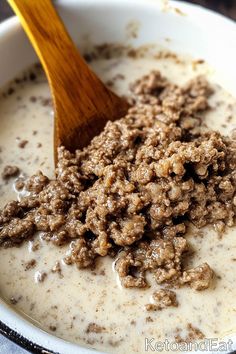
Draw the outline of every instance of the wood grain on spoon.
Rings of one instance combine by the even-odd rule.
[[[13,9],[18,16],[27,34],[37,53],[46,73],[51,89],[54,105],[55,118],[54,137],[54,147],[55,159],[57,156],[57,147],[62,144],[71,151],[86,146],[95,135],[99,134],[108,120],[114,120],[126,114],[128,107],[127,102],[113,93],[108,89],[88,66],[71,39],[50,0],[8,0]]]

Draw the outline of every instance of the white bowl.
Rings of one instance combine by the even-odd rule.
[[[171,1],[168,9],[159,0],[61,0],[56,3],[60,13],[73,39],[82,47],[87,39],[92,43],[97,44],[107,42],[120,42],[131,44],[135,46],[150,43],[158,43],[176,52],[189,54],[197,58],[205,59],[217,72],[225,88],[229,90],[236,96],[236,72],[235,68],[236,60],[236,23],[198,6],[190,5],[183,2]],[[63,354],[80,353],[92,353],[93,351],[60,339],[41,330],[17,314],[0,299],[0,320],[5,324],[0,325],[0,331],[12,339],[34,352],[40,352],[39,346],[51,351]],[[34,63],[37,59],[17,19],[12,18],[0,24],[0,86],[11,79],[28,66]],[[138,38],[128,40],[126,27],[130,21],[138,22],[140,28]],[[172,40],[166,42],[166,37]]]

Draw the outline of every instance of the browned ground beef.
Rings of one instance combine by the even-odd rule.
[[[148,304],[146,306],[146,310],[149,311],[158,311],[170,306],[177,307],[178,305],[178,303],[176,299],[176,294],[172,290],[164,289],[160,289],[160,290],[153,293],[153,299],[154,303]]]
[[[74,263],[80,268],[95,267],[97,257],[118,256],[116,268],[124,287],[147,287],[146,271],[152,272],[157,282],[174,286],[186,284],[197,290],[208,288],[214,273],[206,262],[194,269],[184,270],[183,259],[188,247],[185,237],[187,225],[190,221],[198,228],[213,223],[219,232],[234,224],[236,205],[235,191],[236,185],[236,142],[215,131],[204,131],[203,113],[209,109],[208,98],[212,93],[212,89],[203,77],[196,78],[183,87],[171,84],[156,70],[132,84],[130,100],[132,106],[125,117],[115,122],[108,122],[103,132],[98,136],[82,151],[77,151],[73,154],[62,147],[59,150],[59,158],[55,180],[50,180],[39,171],[25,183],[25,188],[32,194],[18,202],[14,201],[7,204],[0,214],[0,241],[3,246],[13,245],[33,236],[36,231],[43,231],[45,239],[59,246],[63,244],[70,244],[70,253],[66,260],[69,265]],[[169,293],[170,303],[175,303],[173,295]]]
[[[187,335],[184,335],[186,336],[181,335],[181,329],[179,328],[176,329],[175,341],[178,343],[193,343],[197,341],[198,340],[206,338],[202,331],[195,327],[190,323],[189,322],[186,329]]]
[[[2,173],[2,177],[4,180],[8,180],[9,178],[14,177],[18,175],[20,171],[18,167],[16,166],[12,166],[6,165],[8,166],[5,166],[3,171]]]

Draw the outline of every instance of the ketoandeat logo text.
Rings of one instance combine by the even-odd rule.
[[[232,352],[233,341],[229,339],[228,341],[220,341],[216,338],[210,338],[199,341],[193,342],[180,342],[170,341],[167,339],[164,341],[157,341],[153,338],[145,338],[145,352],[169,352],[167,351],[174,352],[179,352],[199,351],[206,352],[204,351],[215,352]]]

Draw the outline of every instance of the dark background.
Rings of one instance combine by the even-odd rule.
[[[225,15],[235,20],[236,20],[236,0],[185,0],[188,2],[199,4],[200,4],[218,12],[220,12]],[[12,12],[8,5],[6,0],[0,0],[0,21],[12,15]],[[36,0],[31,0],[34,1],[38,1]]]
[[[199,4],[213,10],[221,13],[235,20],[236,20],[236,0],[192,0],[188,0],[185,2],[196,3],[194,4]]]

